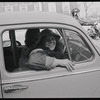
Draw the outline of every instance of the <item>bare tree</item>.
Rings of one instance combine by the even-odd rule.
[[[59,13],[63,13],[62,6],[62,2],[56,2],[56,12]]]
[[[86,15],[86,20],[88,15],[88,11],[89,7],[95,2],[91,2],[88,6],[87,3],[87,2],[83,2]]]
[[[44,12],[48,12],[48,2],[42,2],[42,11]]]
[[[74,8],[78,8],[78,6],[77,2],[69,2],[70,4],[70,8],[71,12]]]

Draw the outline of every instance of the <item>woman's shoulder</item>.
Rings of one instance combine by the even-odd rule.
[[[41,52],[45,51],[44,50],[40,48],[35,48],[37,49],[32,50],[30,54],[30,55],[34,53]]]

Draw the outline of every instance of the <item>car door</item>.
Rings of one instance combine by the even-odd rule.
[[[2,84],[1,79],[1,73],[0,76],[0,98],[4,98],[2,96],[2,91],[1,82]]]
[[[65,41],[65,46],[67,52],[67,50],[70,51],[65,53],[69,56],[69,59],[73,61],[74,61],[75,64],[74,69],[76,69],[71,72],[68,72],[66,68],[64,68],[58,67],[50,71],[35,71],[33,70],[13,72],[8,72],[5,68],[3,50],[1,47],[2,47],[2,36],[0,39],[0,47],[1,57],[0,61],[1,69],[2,85],[3,97],[6,98],[45,98],[54,97],[52,98],[61,97],[61,98],[68,97],[100,97],[100,58],[99,54],[92,44],[88,37],[81,31],[71,26],[67,27],[66,25],[62,25],[60,26],[65,28],[61,28],[63,33],[63,38]],[[73,59],[72,54],[73,54],[75,50],[77,51],[80,46],[82,47],[83,45],[83,48],[85,44],[86,49],[85,48],[82,52],[85,50],[88,50],[89,51],[88,55],[90,56],[85,55],[87,58],[81,57],[80,56]],[[76,43],[70,47],[70,40],[69,42],[67,41],[73,38],[73,37],[77,37],[75,39],[74,42]],[[75,45],[78,45],[77,49],[75,49],[72,47]],[[55,23],[55,25],[51,27],[53,27],[57,26]],[[76,42],[75,41],[76,40],[78,40],[78,42]],[[32,25],[35,26],[36,28],[36,25]],[[68,35],[67,33],[68,30]],[[74,34],[73,36],[71,35]],[[68,37],[69,37],[71,38],[67,38]]]

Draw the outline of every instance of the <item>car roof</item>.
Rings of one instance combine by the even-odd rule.
[[[75,26],[81,27],[81,25],[72,17],[67,15],[55,13],[45,12],[15,12],[9,13],[5,12],[7,13],[1,13],[0,16],[0,26],[4,25],[15,24],[25,23],[40,22],[45,22],[58,23],[69,24]]]

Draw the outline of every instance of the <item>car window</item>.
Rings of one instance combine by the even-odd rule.
[[[5,31],[3,35],[3,47],[7,47],[11,46],[11,44],[9,36],[9,31]]]
[[[25,49],[25,36],[28,29],[15,29],[11,30],[8,30],[4,32],[2,37],[3,43],[4,58],[5,64],[5,69],[9,72],[14,72],[19,71],[19,61],[23,51],[25,51],[26,47]],[[58,29],[49,28],[48,29],[52,30],[52,31],[57,33],[58,34],[60,33],[56,30]],[[40,28],[40,32],[45,29],[47,28]],[[24,71],[27,69],[23,69]],[[34,34],[33,36],[35,37]],[[30,36],[31,38],[31,35]]]
[[[59,47],[59,48],[63,50],[64,54],[64,58],[67,58],[75,62],[83,62],[88,60],[92,58],[93,54],[91,52],[91,50],[90,50],[88,45],[82,36],[80,35],[76,32],[71,30],[65,29],[63,29],[63,31],[58,31],[62,29],[51,28],[47,28],[49,29],[56,33],[60,35],[60,40],[61,44],[59,45],[64,45]],[[9,72],[16,72],[20,71],[19,62],[23,51],[24,53],[26,49],[25,47],[24,49],[25,43],[25,37],[26,31],[29,29],[14,29],[16,30],[12,29],[14,30],[9,30],[4,32],[3,35],[3,45],[4,55],[5,65],[5,69]],[[26,71],[31,69],[24,68],[26,69],[21,69],[21,71]],[[66,35],[65,36],[63,39],[62,35],[62,32]],[[40,30],[40,32],[46,28],[39,28]],[[64,43],[64,39],[66,40],[67,43]],[[64,49],[61,48],[64,47]],[[68,52],[69,51],[71,52]],[[27,63],[27,60],[26,61]]]
[[[18,69],[18,62],[21,55],[21,50],[22,52],[23,45],[25,45],[24,41],[25,39],[25,34],[26,30],[24,29],[22,30],[8,30],[4,32],[2,37],[3,39],[3,47],[4,55],[5,67],[8,72],[13,72],[13,69],[14,71],[17,67]]]
[[[27,30],[28,29],[23,29],[21,30],[15,30],[16,40],[18,41],[23,45],[25,45],[24,41],[25,39],[25,34]]]
[[[74,31],[66,30],[64,30],[64,33],[66,37],[64,38],[66,38],[70,53],[71,57],[71,60],[77,62],[83,61],[82,62],[90,59],[93,55],[91,52],[91,49],[90,51],[89,47],[87,43],[81,35]]]

